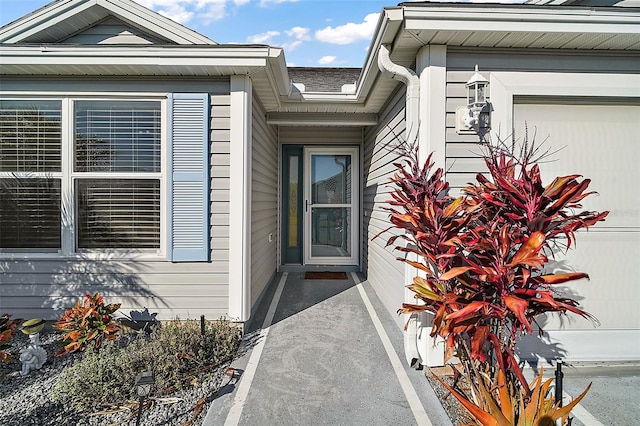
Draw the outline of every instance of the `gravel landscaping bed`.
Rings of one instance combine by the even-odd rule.
[[[425,368],[425,376],[438,397],[443,407],[454,425],[469,424],[473,424],[473,419],[459,401],[437,380],[432,376],[436,375],[442,379],[448,384],[452,386],[453,384],[453,376],[451,367],[432,368]]]
[[[137,412],[137,403],[127,407],[111,407],[119,411],[108,414],[80,412],[53,400],[52,394],[62,372],[66,367],[70,367],[83,354],[73,354],[60,357],[55,356],[58,335],[53,333],[41,333],[41,340],[49,358],[42,369],[32,372],[26,376],[20,376],[21,363],[18,359],[18,350],[29,344],[28,336],[18,332],[12,341],[13,346],[9,351],[14,355],[9,363],[0,363],[0,425],[7,426],[53,425],[60,426],[88,425],[93,426],[120,425],[135,424]],[[147,410],[143,411],[142,422],[145,426],[160,425],[198,425],[202,423],[211,402],[228,379],[224,372],[226,365],[219,367],[209,380],[182,391],[173,393],[165,398],[151,399]],[[200,400],[200,410],[195,413]],[[104,411],[109,411],[107,406]]]

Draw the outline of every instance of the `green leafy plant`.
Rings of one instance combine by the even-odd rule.
[[[586,191],[590,181],[577,175],[558,177],[544,186],[537,163],[540,159],[538,149],[525,141],[520,148],[501,142],[495,145],[484,144],[484,158],[490,177],[478,173],[476,183],[463,188],[461,196],[452,197],[442,169],[433,170],[431,155],[421,167],[414,147],[400,146],[404,162],[395,164],[397,171],[391,181],[394,187],[389,207],[391,228],[398,228],[407,232],[390,237],[386,245],[394,245],[399,238],[409,244],[395,246],[396,250],[417,256],[417,261],[402,257],[397,258],[419,269],[423,276],[416,276],[408,287],[421,303],[404,304],[400,312],[411,314],[425,311],[434,314],[432,336],[440,336],[446,341],[447,359],[454,354],[460,358],[467,378],[477,387],[499,370],[517,398],[521,388],[528,399],[532,393],[514,354],[517,341],[523,334],[532,333],[536,316],[549,312],[564,314],[571,312],[597,322],[595,318],[580,309],[576,300],[560,296],[552,287],[557,284],[588,277],[586,273],[578,272],[558,274],[548,273],[545,269],[550,257],[575,243],[575,232],[605,219],[608,212],[575,211],[581,209],[580,202],[591,193]],[[514,421],[527,413],[517,409]],[[481,398],[482,391],[474,396]]]
[[[114,320],[112,314],[119,309],[120,304],[113,304],[105,305],[103,298],[98,292],[94,295],[86,294],[84,300],[79,300],[72,309],[67,310],[63,316],[54,324],[54,328],[65,333],[60,342],[61,347],[55,355],[60,356],[78,351],[84,351],[89,344],[93,344],[96,349],[101,347],[103,340],[114,340],[120,330],[119,326]]]
[[[10,357],[9,353],[5,351],[11,347],[10,342],[14,336],[16,327],[22,322],[22,319],[11,319],[11,315],[5,312],[0,318],[0,361],[7,362],[9,361]]]
[[[217,367],[231,359],[237,351],[240,339],[239,330],[226,320],[206,321],[204,340],[201,334],[200,322],[192,320],[176,320],[161,323],[152,329],[151,334],[141,333],[120,336],[117,340],[106,342],[99,351],[91,350],[86,351],[83,357],[72,366],[65,369],[57,386],[54,390],[54,398],[59,401],[65,401],[82,410],[100,409],[106,406],[117,406],[136,399],[136,390],[133,378],[141,371],[153,371],[155,377],[154,396],[166,395],[189,386],[197,386],[217,371]]]

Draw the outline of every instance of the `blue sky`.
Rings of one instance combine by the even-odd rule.
[[[284,47],[288,66],[312,66],[357,67],[363,66],[372,35],[383,7],[396,5],[396,1],[362,0],[136,0],[137,2],[177,21],[220,43],[253,43]],[[48,0],[0,0],[0,25],[4,25],[47,4]]]

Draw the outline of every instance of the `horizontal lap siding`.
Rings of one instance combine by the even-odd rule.
[[[404,137],[405,123],[404,91],[394,96],[387,107],[380,115],[380,122],[377,127],[367,130],[365,135],[363,181],[364,192],[363,197],[364,218],[363,247],[363,270],[378,296],[400,326],[402,326],[402,320],[396,313],[403,303],[405,279],[404,274],[404,264],[395,258],[400,254],[385,246],[389,237],[398,231],[393,230],[373,239],[378,233],[389,227],[388,213],[382,209],[389,197],[388,179],[396,169],[392,163],[398,161],[398,155],[390,149],[398,141],[397,136]]]
[[[362,141],[362,131],[360,127],[299,127],[279,127],[279,139],[282,144],[299,144],[303,145],[322,144],[329,144],[327,145],[337,144],[360,145]]]
[[[127,314],[132,310],[148,308],[150,312],[158,312],[158,319],[187,318],[197,318],[203,314],[210,318],[218,318],[226,315],[228,311],[229,227],[229,120],[230,102],[228,81],[209,81],[204,85],[187,82],[188,87],[210,92],[211,113],[210,174],[211,181],[210,228],[211,262],[185,263],[175,263],[159,260],[127,260],[114,256],[112,260],[75,259],[71,260],[61,259],[0,260],[0,312],[6,312],[19,317],[41,317],[54,320],[66,309],[70,307],[86,293],[103,293],[108,303],[122,302],[121,312]]]
[[[254,97],[253,104],[252,145],[252,188],[251,211],[251,302],[252,308],[276,272],[277,263],[276,232],[278,207],[277,203],[278,191],[278,158],[277,135],[275,127],[267,124],[265,119],[266,113],[258,101]],[[269,242],[270,233],[272,237]]]

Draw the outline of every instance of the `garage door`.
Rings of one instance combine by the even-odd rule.
[[[542,341],[532,338],[526,340],[520,348],[521,357],[559,358],[576,361],[597,360],[640,360],[640,177],[640,106],[620,103],[596,104],[530,103],[514,104],[514,120],[517,135],[523,135],[526,121],[530,141],[535,134],[535,141],[554,152],[541,166],[543,183],[547,184],[556,176],[578,173],[592,180],[590,189],[599,193],[584,200],[583,205],[587,210],[610,211],[608,218],[589,230],[577,234],[577,247],[569,251],[567,256],[561,255],[555,265],[556,270],[574,270],[588,273],[591,279],[578,281],[559,288],[563,293],[579,301],[583,308],[598,318],[600,325],[595,327],[588,321],[574,315],[564,316],[548,316],[541,323],[546,333]]]

